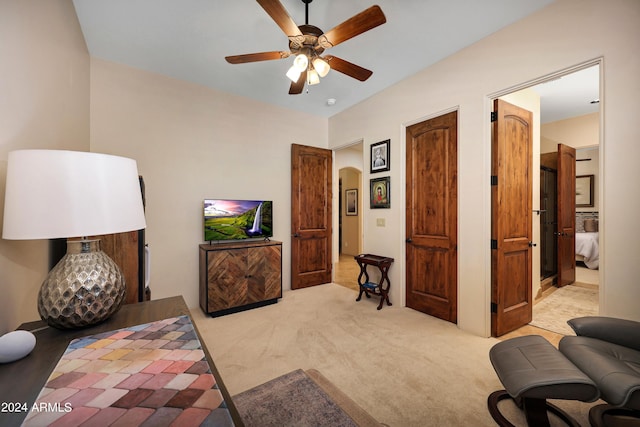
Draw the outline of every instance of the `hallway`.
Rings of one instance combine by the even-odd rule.
[[[357,279],[360,272],[360,268],[354,259],[353,255],[340,254],[339,261],[338,263],[334,264],[334,278],[333,282],[342,286],[346,287],[355,291],[359,291],[359,287]]]

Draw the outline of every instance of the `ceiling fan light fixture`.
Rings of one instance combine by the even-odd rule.
[[[331,69],[361,81],[365,81],[372,75],[372,71],[331,55],[324,58],[319,57],[324,51],[372,29],[386,22],[386,18],[379,6],[374,5],[351,17],[326,32],[315,26],[309,24],[308,5],[314,0],[301,0],[305,5],[305,25],[299,25],[293,20],[283,5],[281,0],[257,0],[259,4],[284,33],[289,41],[289,51],[271,51],[229,56],[225,58],[230,64],[235,64],[282,59],[291,56],[295,56],[292,67],[287,71],[286,76],[293,82],[290,86],[289,95],[296,95],[302,93],[305,85],[318,84],[321,77],[325,77]]]
[[[319,57],[316,57],[312,62],[314,68],[320,77],[325,77],[328,73],[330,70],[330,65],[324,60]]]
[[[301,71],[297,70],[295,66],[295,65],[291,67],[290,67],[286,74],[286,75],[293,83],[297,82],[300,77],[301,73]]]
[[[307,83],[310,85],[314,85],[319,83],[320,81],[318,73],[314,69],[310,69],[307,74]]]
[[[295,58],[294,60],[293,67],[295,67],[300,73],[305,70],[307,69],[309,60],[308,59],[307,55],[303,54],[298,54]]]

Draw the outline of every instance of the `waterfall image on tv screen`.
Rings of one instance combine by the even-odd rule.
[[[229,240],[238,240],[254,238],[265,238],[273,236],[272,211],[272,201],[235,200],[208,199],[204,201],[204,241]]]

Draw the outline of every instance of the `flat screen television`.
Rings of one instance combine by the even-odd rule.
[[[273,236],[273,216],[272,201],[215,199],[204,199],[204,241],[210,241],[256,239],[266,239]]]

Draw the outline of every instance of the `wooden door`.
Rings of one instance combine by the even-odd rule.
[[[291,289],[297,289],[331,282],[332,261],[331,257],[332,217],[332,151],[330,150],[293,144],[292,148],[291,239]]]
[[[492,165],[491,190],[492,208],[491,275],[492,279],[491,326],[493,336],[500,336],[527,324],[532,320],[532,132],[532,113],[528,111],[500,100],[495,100],[492,133]]]
[[[576,269],[575,258],[575,209],[576,191],[575,187],[576,179],[576,149],[562,144],[558,144],[557,190],[558,203],[557,206],[557,236],[558,278],[557,283],[560,287],[573,283],[575,280]]]
[[[143,260],[140,259],[140,240],[141,234],[137,231],[95,236],[90,237],[100,239],[100,249],[119,266],[125,280],[126,294],[123,304],[130,304],[140,302],[144,300],[144,291],[143,282],[140,277],[140,273],[144,271]]]
[[[407,306],[433,316],[455,323],[457,322],[457,124],[457,111],[407,127],[406,133],[407,152],[406,199],[406,300]]]

